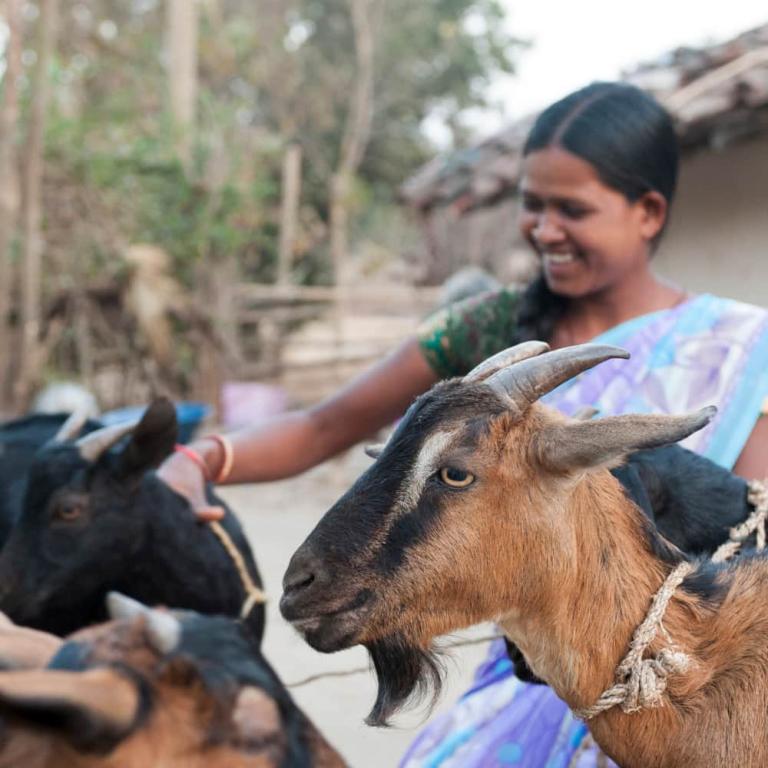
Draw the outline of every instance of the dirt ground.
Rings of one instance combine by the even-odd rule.
[[[278,609],[282,577],[291,555],[322,515],[370,462],[359,447],[342,456],[295,479],[273,483],[223,488],[222,492],[244,524],[261,570],[269,598],[265,653],[291,691],[299,705],[354,768],[394,768],[424,721],[425,711],[411,711],[398,716],[390,729],[374,729],[362,723],[375,698],[375,682],[364,650],[358,647],[330,655],[320,654],[309,647],[280,616]],[[446,684],[434,713],[444,710],[468,687],[474,669],[486,654],[487,642],[452,649],[448,657]],[[493,633],[492,626],[480,626],[460,634],[457,638],[479,639]],[[351,675],[323,677],[299,686],[293,686],[311,676],[353,671]]]

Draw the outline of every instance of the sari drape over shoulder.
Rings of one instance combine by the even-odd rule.
[[[612,360],[583,373],[546,396],[544,401],[570,415],[586,404],[600,409],[598,417],[626,413],[678,413],[716,404],[719,413],[707,427],[684,440],[682,444],[729,469],[734,465],[756,422],[768,392],[768,313],[764,309],[703,293],[674,308],[653,313],[622,323],[592,341],[622,346],[632,354],[630,360]],[[501,640],[492,643],[486,662],[477,670],[473,686],[449,711],[434,719],[419,735],[402,760],[400,768],[490,768],[516,766],[527,768],[596,768],[598,751],[589,748],[576,753],[588,731],[549,687],[519,682]],[[473,360],[464,360],[458,342],[466,343],[467,333],[454,335],[461,321],[446,314],[425,326],[421,342],[428,360],[440,358],[434,368],[444,375],[459,375]],[[486,336],[483,351],[509,345],[497,333],[502,324],[497,317]],[[477,339],[485,334],[481,323],[471,324],[471,335]],[[491,308],[485,307],[479,317],[496,317]],[[473,305],[470,318],[479,316]],[[466,349],[478,349],[477,341]]]

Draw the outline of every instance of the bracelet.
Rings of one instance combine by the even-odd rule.
[[[188,458],[200,468],[203,474],[205,481],[209,482],[210,480],[208,467],[200,453],[186,445],[182,444],[176,444],[174,447],[174,451],[182,454]]]
[[[231,472],[234,461],[234,450],[230,439],[224,435],[212,434],[205,437],[215,441],[221,448],[223,455],[222,464],[217,475],[213,480],[214,484],[221,484],[227,480]]]

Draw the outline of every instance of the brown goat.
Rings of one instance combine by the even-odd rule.
[[[368,721],[379,725],[416,690],[440,680],[431,652],[434,637],[485,620],[497,620],[533,668],[574,709],[589,707],[614,681],[614,673],[659,587],[684,554],[662,539],[609,472],[630,451],[677,441],[705,425],[715,409],[687,416],[628,415],[588,421],[571,420],[535,401],[560,383],[606,359],[628,355],[617,348],[588,345],[548,352],[541,343],[528,343],[498,356],[464,378],[444,382],[415,402],[375,462],[326,515],[292,558],[285,577],[281,611],[315,648],[329,652],[360,643],[368,648],[379,677],[379,696]],[[718,566],[698,560],[668,605],[662,626],[691,663],[686,671],[669,677],[663,706],[626,714],[617,706],[590,720],[590,729],[603,750],[625,768],[712,766],[768,766],[768,559],[746,554],[732,565]],[[670,645],[661,632],[649,649],[650,655]]]
[[[65,641],[50,637],[51,642],[61,644],[45,668],[24,668],[49,659],[51,646],[40,641],[35,660],[10,641],[15,632],[28,641],[28,629],[6,627],[0,630],[0,660],[16,669],[0,672],[0,768],[193,768],[268,768],[310,766],[337,768],[345,764],[299,710],[237,621],[191,613],[172,614],[148,609],[122,596],[111,597],[111,609],[117,620],[77,632]]]

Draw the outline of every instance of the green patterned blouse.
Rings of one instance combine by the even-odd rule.
[[[486,358],[514,343],[517,314],[519,302],[519,293],[510,289],[500,290],[471,297],[438,311],[423,322],[417,331],[422,351],[431,368],[442,378],[464,375]]]

